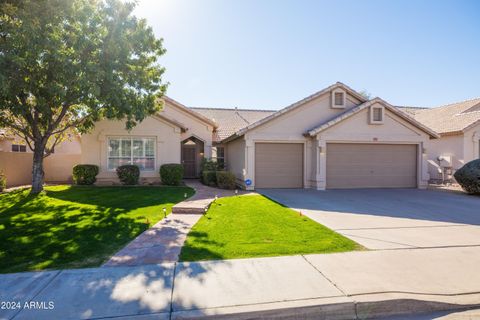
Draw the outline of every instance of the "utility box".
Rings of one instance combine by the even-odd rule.
[[[442,155],[437,157],[437,161],[439,162],[440,167],[452,167],[452,156],[450,155]]]

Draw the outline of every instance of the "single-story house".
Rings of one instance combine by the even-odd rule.
[[[159,167],[166,163],[180,163],[184,165],[186,178],[199,178],[201,158],[212,158],[224,163],[227,170],[235,174],[238,185],[246,189],[265,188],[313,188],[321,190],[332,188],[423,188],[427,186],[431,174],[435,172],[431,163],[434,158],[449,153],[443,150],[442,139],[451,139],[454,135],[446,135],[429,121],[431,117],[426,113],[436,111],[419,108],[395,107],[380,98],[368,99],[343,83],[338,82],[280,110],[252,110],[232,108],[189,108],[168,97],[164,97],[163,109],[157,114],[147,118],[130,131],[126,131],[122,121],[103,120],[97,123],[93,131],[81,136],[79,163],[97,164],[100,168],[97,183],[107,184],[118,182],[115,171],[120,164],[135,163],[141,168],[141,179],[143,183],[159,182]],[[453,150],[454,158],[464,161],[478,155],[478,134],[477,143],[471,150],[464,146],[462,151]],[[462,136],[463,140],[471,139],[475,128],[468,126],[453,130]],[[473,104],[461,111],[478,117]],[[461,118],[456,111],[449,116]]]
[[[431,179],[438,180],[447,179],[453,172],[461,167],[466,163],[472,160],[480,158],[480,98],[455,103],[433,108],[398,107],[403,111],[408,113],[418,121],[429,127],[440,135],[440,139],[429,140],[426,146],[427,150],[429,166],[429,171]]]

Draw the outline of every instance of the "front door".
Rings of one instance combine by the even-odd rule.
[[[196,176],[196,146],[194,145],[183,145],[182,148],[182,163],[184,167],[184,177],[187,178],[195,178]]]

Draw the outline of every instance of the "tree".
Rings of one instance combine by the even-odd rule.
[[[358,93],[363,97],[368,100],[370,100],[372,95],[367,90],[363,90]]]
[[[32,183],[31,192],[35,194],[42,191],[44,182],[43,159],[54,152],[55,147],[66,137],[66,133],[74,129],[83,134],[92,128],[95,122],[103,118],[125,120],[127,129],[132,129],[138,122],[159,110],[158,99],[165,92],[166,86],[162,81],[164,70],[158,63],[158,58],[165,53],[161,39],[156,39],[152,30],[143,19],[138,19],[131,14],[136,4],[119,0],[4,0],[0,6],[0,126],[21,137],[33,152]]]

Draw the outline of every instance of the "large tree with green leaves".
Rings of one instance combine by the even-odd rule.
[[[136,18],[132,13],[136,4],[119,0],[3,0],[0,6],[0,128],[5,128],[25,140],[33,152],[32,193],[42,192],[44,182],[43,159],[54,152],[55,147],[73,130],[83,133],[92,128],[95,122],[103,118],[125,120],[128,130],[148,116],[159,110],[158,99],[164,92],[166,87],[162,80],[164,70],[158,63],[158,58],[165,53],[161,39],[157,39],[145,20]]]

